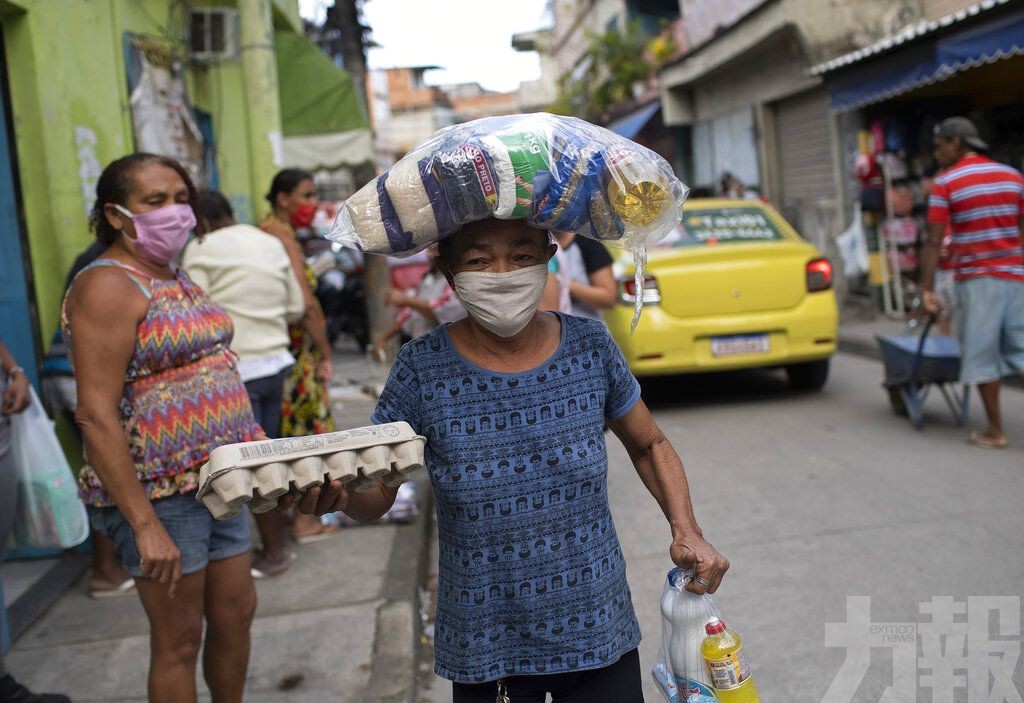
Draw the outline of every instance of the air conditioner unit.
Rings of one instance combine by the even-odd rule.
[[[238,55],[238,41],[239,27],[238,12],[231,8],[211,7],[209,8],[196,8],[191,11],[190,34],[190,58],[196,62],[207,63],[236,59]]]

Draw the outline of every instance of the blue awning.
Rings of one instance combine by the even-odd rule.
[[[889,99],[909,91],[945,80],[963,71],[1010,57],[1024,54],[1024,8],[938,36],[929,37],[900,50],[825,73],[825,83],[830,95],[831,109],[835,112],[845,112]]]
[[[623,137],[631,139],[637,135],[661,107],[660,100],[656,100],[610,123],[607,128]]]

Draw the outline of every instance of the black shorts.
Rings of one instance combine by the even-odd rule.
[[[624,655],[613,664],[599,669],[544,675],[514,676],[503,679],[511,703],[544,703],[547,693],[551,694],[553,703],[643,703],[641,676],[638,651],[634,649]],[[478,684],[453,683],[453,703],[495,703],[497,695],[497,681]]]

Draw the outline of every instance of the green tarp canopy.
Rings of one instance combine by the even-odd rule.
[[[280,31],[275,33],[276,57],[282,126],[282,155],[285,166],[312,170],[357,166],[373,160],[373,139],[366,113],[350,74],[335,65],[317,45],[305,37],[291,32]]]

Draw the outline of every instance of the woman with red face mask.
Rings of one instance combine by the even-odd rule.
[[[196,701],[196,667],[206,628],[204,675],[214,701],[241,702],[250,648],[249,631],[257,600],[250,569],[251,541],[247,515],[216,522],[196,498],[200,470],[214,447],[263,438],[229,346],[234,332],[230,317],[173,263],[196,225],[197,192],[186,170],[171,158],[138,152],[110,163],[98,179],[91,222],[104,253],[76,276],[63,301],[61,328],[74,370],[78,403],[74,414],[84,437],[86,464],[79,476],[80,495],[88,507],[92,527],[112,540],[122,562],[131,572],[150,625],[149,701]]]
[[[274,177],[267,199],[273,209],[260,226],[263,230],[277,237],[284,245],[303,290],[305,312],[301,320],[290,328],[291,348],[295,363],[285,383],[280,437],[298,437],[334,431],[328,395],[328,385],[333,375],[332,349],[328,339],[325,318],[315,295],[316,276],[306,262],[294,229],[307,227],[312,223],[318,202],[317,188],[311,173],[297,169],[284,169]],[[285,553],[283,546],[283,517],[275,513],[264,513],[259,523],[265,553],[272,556]],[[296,513],[292,526],[293,536],[301,543],[336,533],[338,528],[325,526],[308,516]],[[280,523],[276,527],[268,523],[275,520]]]

